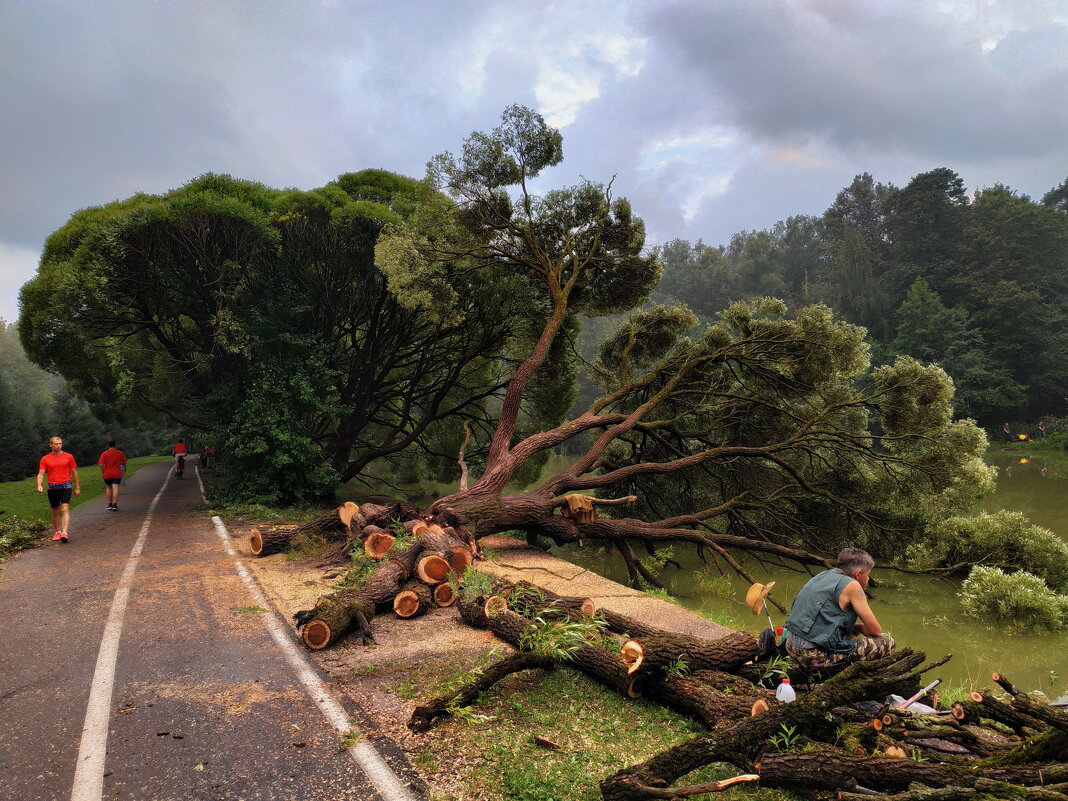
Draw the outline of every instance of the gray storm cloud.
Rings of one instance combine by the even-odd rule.
[[[609,179],[647,221],[651,243],[678,236],[719,244],[742,228],[764,228],[793,213],[820,213],[855,174],[867,171],[883,182],[904,183],[915,173],[945,165],[960,172],[971,188],[999,182],[1036,196],[1062,181],[1068,164],[1068,7],[1063,3],[888,3],[830,1],[533,4],[477,2],[317,3],[243,2],[204,4],[131,4],[106,1],[90,4],[0,3],[0,288],[0,315],[13,319],[16,303],[8,288],[32,277],[31,253],[76,210],[141,192],[163,192],[211,170],[280,186],[315,187],[346,171],[378,166],[418,177],[434,152],[457,148],[468,131],[493,127],[503,107],[515,101],[534,106],[564,126],[566,160],[545,178],[546,184]]]

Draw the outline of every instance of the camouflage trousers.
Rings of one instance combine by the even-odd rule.
[[[889,655],[897,645],[890,635],[885,633],[878,637],[860,635],[854,639],[856,647],[853,652],[846,654],[829,653],[819,648],[806,649],[793,647],[787,644],[786,649],[791,659],[805,670],[821,669],[844,662],[863,661],[871,661]]]

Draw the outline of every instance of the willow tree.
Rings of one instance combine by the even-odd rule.
[[[924,518],[969,506],[993,479],[981,459],[986,437],[972,422],[952,420],[952,383],[943,371],[905,358],[872,372],[862,329],[835,319],[825,306],[806,307],[790,314],[782,302],[770,299],[733,304],[704,330],[686,308],[654,306],[632,312],[605,341],[591,370],[602,394],[575,418],[528,433],[519,430],[521,412],[541,371],[552,370],[547,357],[570,317],[624,311],[637,305],[657,279],[659,266],[643,248],[643,224],[609,186],[589,182],[535,196],[531,181],[562,158],[560,135],[529,109],[511,107],[493,132],[471,134],[459,155],[441,154],[429,164],[429,181],[454,201],[456,217],[469,235],[462,248],[430,242],[407,226],[395,225],[378,242],[378,261],[406,303],[434,314],[456,317],[458,297],[448,289],[455,271],[495,270],[520,280],[544,308],[544,325],[525,351],[515,352],[494,427],[484,439],[484,468],[472,484],[431,504],[427,516],[466,528],[475,538],[512,529],[560,543],[600,540],[618,545],[635,579],[655,580],[636,554],[633,544],[692,543],[733,562],[732,547],[817,564],[844,541],[887,549],[911,535]],[[566,444],[581,443],[580,454],[564,469],[525,492],[510,495],[506,489],[527,461]],[[559,513],[566,494],[594,494],[606,501],[636,495],[635,506],[604,506],[608,513],[584,522]]]

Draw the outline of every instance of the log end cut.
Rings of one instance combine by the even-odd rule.
[[[414,617],[421,613],[425,608],[418,594],[412,590],[403,590],[394,597],[393,608],[395,613],[398,617],[406,619]]]
[[[257,528],[253,528],[250,537],[250,549],[253,556],[260,556],[263,549],[263,540],[262,536]]]
[[[327,647],[331,643],[333,634],[331,627],[326,621],[319,619],[313,619],[306,624],[302,630],[302,638],[306,646],[313,650],[320,650]]]
[[[620,654],[622,660],[627,669],[628,674],[634,674],[640,667],[644,660],[644,649],[638,641],[631,639],[623,643],[621,647]]]
[[[396,538],[387,533],[381,532],[372,532],[365,539],[363,544],[365,556],[372,560],[380,560],[386,557],[389,553]]]
[[[416,571],[420,580],[429,585],[435,585],[444,582],[447,578],[451,569],[450,563],[444,557],[434,554],[421,557],[417,564]]]
[[[432,593],[434,602],[438,607],[447,607],[453,605],[457,598],[456,594],[452,587],[447,583],[443,583],[438,585],[434,588]]]

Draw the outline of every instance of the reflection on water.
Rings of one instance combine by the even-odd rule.
[[[931,678],[943,678],[947,686],[991,687],[990,673],[998,670],[1023,689],[1044,691],[1053,698],[1068,689],[1068,635],[1065,631],[1043,634],[1011,635],[997,627],[962,617],[957,596],[959,581],[876,571],[876,578],[884,585],[874,590],[873,610],[883,627],[900,643],[925,651],[933,658],[951,652],[954,658]],[[980,505],[982,511],[1010,510],[1024,512],[1033,523],[1050,529],[1063,539],[1068,538],[1068,471],[1064,460],[1030,456],[1015,449],[996,453],[992,461],[1000,468],[997,491]],[[742,603],[748,583],[733,576],[721,578],[715,567],[704,566],[693,550],[675,546],[673,556],[683,568],[666,567],[659,574],[671,593],[685,606],[723,623],[756,632],[767,626],[765,616],[754,617]],[[589,546],[560,549],[563,557],[623,583],[629,581],[620,555]],[[809,576],[782,569],[771,570],[751,561],[747,566],[756,581],[776,581],[772,594],[785,608]],[[783,623],[786,615],[768,604],[776,626]]]

